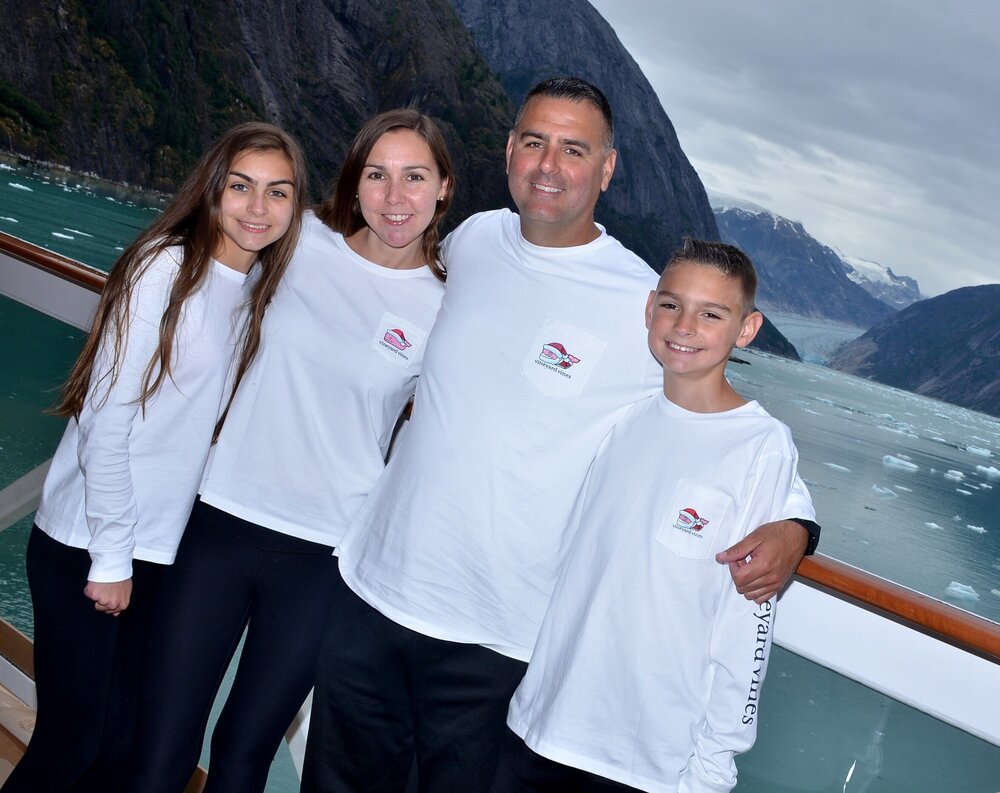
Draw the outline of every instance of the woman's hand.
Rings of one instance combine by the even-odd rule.
[[[119,582],[100,582],[88,581],[84,591],[85,596],[94,601],[95,610],[117,616],[129,606],[132,588],[132,580],[130,578]]]

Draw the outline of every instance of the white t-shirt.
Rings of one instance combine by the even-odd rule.
[[[129,308],[128,336],[119,376],[110,391],[102,377],[110,370],[114,349],[106,336],[95,360],[90,389],[78,421],[71,419],[56,451],[45,484],[35,523],[52,538],[68,546],[88,549],[93,560],[88,580],[111,583],[131,577],[133,558],[164,564],[172,563],[200,481],[238,337],[245,318],[252,278],[214,261],[202,286],[186,301],[177,327],[172,372],[142,411],[137,402],[143,377],[159,338],[159,326],[179,265],[182,249],[170,248],[151,260],[133,290]]]
[[[384,458],[396,420],[412,395],[421,369],[426,338],[435,320],[444,288],[428,268],[397,270],[377,265],[356,254],[339,235],[306,211],[298,247],[264,317],[260,351],[237,392],[217,444],[213,447],[200,492],[203,501],[238,517],[279,532],[335,547],[384,467]]]
[[[795,475],[797,455],[788,429],[753,402],[725,413],[695,414],[670,403],[661,393],[637,404],[616,426],[593,463],[577,513],[579,526],[562,569],[526,675],[511,702],[507,723],[535,752],[554,760],[648,791],[723,793],[736,785],[734,753],[748,750],[756,736],[758,697],[766,669],[774,615],[773,601],[758,605],[737,594],[728,570],[713,557],[761,524],[781,518]]]

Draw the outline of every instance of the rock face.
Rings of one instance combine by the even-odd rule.
[[[558,0],[542,3],[525,0],[451,0],[490,66],[515,104],[519,105],[528,89],[537,82],[550,76],[571,75],[590,80],[607,94],[615,116],[618,162],[612,184],[597,206],[597,217],[615,236],[659,271],[684,235],[718,240],[717,230],[702,182],[678,144],[676,133],[655,92],[607,22],[586,0]]]
[[[843,347],[831,362],[833,368],[1000,417],[1000,283],[982,286],[966,287],[911,305]]]
[[[440,0],[368,0],[243,0],[234,4],[195,0],[184,4],[98,0],[84,4],[53,0],[0,0],[0,139],[15,152],[145,187],[173,190],[208,142],[233,123],[264,118],[285,127],[302,141],[312,166],[312,197],[320,197],[335,174],[349,140],[363,120],[379,110],[411,104],[441,121],[459,169],[459,186],[453,221],[484,206],[502,205],[507,197],[503,168],[503,146],[514,109],[449,4]]]
[[[907,276],[896,275],[891,269],[874,262],[852,257],[840,256],[847,276],[874,297],[898,311],[905,307],[923,299],[916,280]]]
[[[867,328],[894,314],[893,308],[873,297],[847,276],[842,260],[834,251],[811,237],[801,225],[765,210],[755,211],[745,208],[716,206],[715,212],[722,239],[740,247],[751,257],[758,271],[759,281],[757,301],[762,310],[782,311],[807,317],[823,318]]]

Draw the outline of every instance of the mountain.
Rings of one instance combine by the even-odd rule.
[[[820,243],[807,233],[801,224],[746,202],[727,202],[715,197],[714,210],[722,240],[738,246],[750,256],[758,270],[759,282],[757,301],[762,310],[785,312],[806,317],[823,318],[864,328],[868,328],[893,314],[893,308],[877,299],[848,277],[843,262],[834,250]]]
[[[503,149],[514,108],[450,5],[443,0],[369,0],[244,0],[236,4],[199,0],[180,3],[89,0],[85,2],[0,0],[0,141],[14,152],[143,187],[172,191],[210,141],[235,122],[266,119],[286,128],[301,140],[311,165],[313,198],[320,197],[335,174],[351,136],[366,118],[381,110],[412,103],[441,123],[456,161],[459,177],[453,222],[485,206],[500,206],[508,199],[503,169]]]
[[[702,183],[681,148],[672,125],[653,88],[607,22],[586,0],[563,0],[542,3],[525,0],[452,0],[453,5],[516,107],[531,86],[542,79],[559,75],[574,75],[589,80],[606,92],[615,115],[617,164],[611,186],[598,203],[597,217],[615,236],[659,271],[685,234],[706,239],[718,239],[715,221]]]
[[[911,305],[843,347],[831,362],[833,368],[1000,417],[1000,283],[959,289]]]
[[[916,280],[907,276],[898,276],[889,268],[877,263],[854,257],[848,257],[838,252],[848,277],[875,298],[898,310],[923,299]]]

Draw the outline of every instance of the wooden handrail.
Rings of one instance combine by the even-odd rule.
[[[44,270],[99,294],[105,286],[107,274],[102,271],[0,231],[0,250],[21,261]]]
[[[805,582],[815,585],[855,604],[881,613],[920,631],[938,638],[996,663],[1000,663],[1000,624],[970,613],[842,562],[824,556],[804,557],[796,572],[796,577]]]

